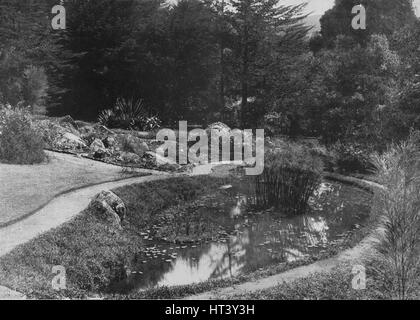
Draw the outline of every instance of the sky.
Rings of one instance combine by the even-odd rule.
[[[306,9],[309,12],[313,12],[312,14],[316,15],[320,15],[322,14],[327,10],[334,6],[334,0],[305,0],[307,1],[299,0],[285,0],[284,2],[287,4],[298,4],[304,2],[308,2],[308,5]]]
[[[321,15],[327,10],[334,6],[334,0],[304,0],[306,1],[300,0],[285,0],[285,3],[289,4],[298,4],[304,2],[308,2],[308,5],[306,10],[309,12],[314,12],[311,14],[317,15]],[[417,8],[417,14],[419,17],[420,13],[420,0],[414,0],[414,4]]]

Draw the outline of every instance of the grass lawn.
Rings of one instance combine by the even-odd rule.
[[[128,177],[119,167],[85,159],[79,158],[69,155],[48,152],[49,162],[35,165],[18,165],[0,164],[0,226],[7,224],[7,223],[18,219],[36,210],[50,201],[57,195],[70,190],[86,186],[120,179]]]

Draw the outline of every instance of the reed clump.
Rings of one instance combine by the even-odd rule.
[[[322,160],[312,152],[309,148],[293,143],[286,143],[280,148],[267,152],[265,156],[265,167],[262,175],[255,177],[255,192],[256,206],[265,209],[273,207],[277,208],[284,214],[290,215],[299,214],[303,214],[307,212],[309,199],[320,184],[322,171],[323,167]]]
[[[377,253],[378,253],[376,266],[373,270],[375,276],[379,278],[389,298],[394,299],[409,299],[417,294],[420,287],[420,165],[419,133],[414,133],[407,142],[392,145],[383,155],[373,155],[373,162],[376,168],[378,181],[383,185],[383,189],[378,190],[376,196],[376,213],[380,216],[381,232],[378,237]]]

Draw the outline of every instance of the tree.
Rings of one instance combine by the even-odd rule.
[[[350,37],[342,36],[337,37],[333,49],[324,49],[315,55],[310,53],[302,55],[296,62],[299,67],[290,65],[288,75],[289,81],[285,81],[278,95],[275,111],[287,116],[293,124],[294,132],[282,132],[289,134],[302,134],[322,137],[325,142],[332,143],[338,140],[344,141],[380,144],[386,140],[397,136],[402,132],[392,132],[398,124],[394,121],[399,117],[398,103],[399,81],[401,69],[401,62],[397,54],[389,48],[389,43],[385,36],[372,35],[365,46],[358,44],[356,40]]]
[[[296,5],[281,5],[278,0],[231,0],[231,8],[229,21],[233,29],[234,35],[234,41],[232,46],[233,56],[232,62],[236,64],[235,69],[240,84],[241,110],[241,122],[244,126],[245,118],[245,113],[248,108],[249,98],[256,95],[259,88],[264,88],[266,81],[266,77],[270,72],[269,68],[272,66],[273,61],[278,58],[277,52],[281,51],[283,45],[288,45],[285,43],[297,42],[306,36],[307,32],[310,28],[305,26],[300,22],[307,16],[301,13],[306,4]]]
[[[383,34],[389,37],[395,31],[400,29],[409,24],[414,23],[417,19],[414,12],[411,0],[336,0],[334,7],[326,12],[321,19],[321,33],[327,46],[331,46],[338,35],[344,35],[353,37],[360,43],[366,43],[370,35],[377,34]],[[354,30],[351,23],[354,16],[352,13],[352,7],[361,4],[366,8],[366,30]]]
[[[132,94],[133,88],[131,84],[131,68],[132,63],[130,55],[135,44],[133,34],[142,25],[144,16],[149,18],[150,12],[160,5],[159,1],[147,0],[114,0],[94,1],[73,0],[66,2],[67,18],[67,36],[64,42],[65,48],[71,53],[70,68],[67,69],[64,81],[68,90],[64,95],[63,106],[55,110],[55,114],[70,114],[84,119],[95,120],[100,110],[111,107],[119,96],[127,96]]]
[[[55,94],[58,90],[59,76],[58,69],[64,61],[58,35],[54,33],[50,26],[50,18],[49,13],[52,6],[50,0],[24,0],[20,1],[7,0],[0,2],[0,102],[9,103],[13,105],[22,104],[26,106],[30,104],[35,109],[45,103],[46,98]],[[50,87],[48,83],[55,83]]]

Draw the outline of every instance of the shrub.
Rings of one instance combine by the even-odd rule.
[[[25,111],[18,109],[14,110],[6,108],[2,108],[0,111],[0,161],[8,163],[21,164],[29,164],[40,163],[45,159],[43,139],[32,126],[29,116]]]
[[[405,299],[415,295],[419,285],[420,272],[420,176],[418,172],[420,156],[416,135],[412,135],[409,141],[393,146],[382,155],[374,155],[373,161],[377,169],[377,179],[385,187],[377,192],[377,212],[382,218],[383,233],[380,237],[380,241],[378,246],[379,260],[375,272],[383,282],[383,286],[392,298]]]
[[[361,173],[363,174],[370,173],[375,169],[371,162],[370,156],[370,152],[365,148],[358,144],[343,144],[338,142],[332,147],[332,151],[335,155],[335,161],[339,171],[342,173]]]
[[[290,131],[291,122],[288,116],[285,114],[280,113],[276,112],[272,112],[267,114],[264,116],[265,128],[264,126],[265,131],[268,136],[273,136]]]
[[[318,186],[320,182],[323,167],[321,159],[311,154],[310,149],[291,143],[287,143],[281,148],[266,153],[265,158],[265,167],[262,175],[256,177],[256,204],[258,207],[267,208],[274,206],[281,209],[285,214],[300,214],[306,212],[309,198]]]
[[[160,120],[156,116],[148,117],[146,109],[143,100],[134,101],[133,99],[127,100],[119,97],[113,109],[103,110],[99,116],[98,120],[101,124],[111,128],[116,128],[134,130],[153,130],[160,127]]]

